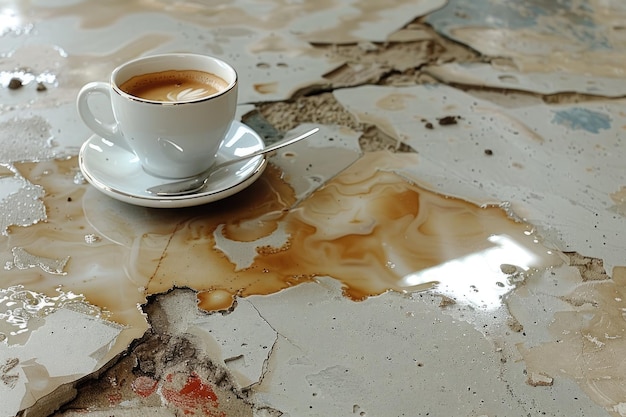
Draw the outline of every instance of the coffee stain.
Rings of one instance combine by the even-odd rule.
[[[388,110],[392,111],[403,110],[407,108],[407,99],[409,102],[418,98],[411,94],[393,93],[387,96],[380,99],[376,102],[376,106],[382,109]]]
[[[619,190],[608,195],[615,204],[610,208],[610,210],[619,214],[626,217],[626,187],[622,186]]]
[[[410,183],[393,172],[379,171],[374,168],[389,165],[389,153],[376,153],[364,158],[295,207],[296,197],[293,190],[281,178],[280,171],[272,167],[250,188],[228,199],[212,204],[210,213],[199,209],[179,211],[180,217],[158,219],[161,228],[175,229],[175,233],[159,236],[151,233],[152,247],[165,249],[158,256],[147,247],[138,250],[145,251],[135,262],[145,265],[145,272],[155,267],[146,289],[149,294],[165,292],[174,287],[189,287],[199,291],[199,303],[205,310],[222,310],[230,306],[234,296],[246,296],[254,294],[270,294],[319,276],[330,276],[343,282],[347,297],[358,300],[390,290],[403,291],[430,288],[433,284],[416,275],[416,271],[432,268],[463,257],[497,248],[492,235],[510,235],[535,255],[535,264],[529,266],[538,268],[561,262],[537,244],[528,226],[509,219],[505,211],[497,207],[482,208],[464,201],[438,195]],[[277,246],[264,245],[255,249],[257,254],[251,265],[238,268],[228,255],[216,248],[216,233],[231,241],[252,244],[270,236],[280,228],[285,229],[289,239]],[[398,166],[415,158],[394,157]],[[504,257],[500,262],[515,264],[517,260]],[[496,281],[506,281],[507,277],[500,272]],[[446,286],[454,286],[454,282],[446,282]],[[152,260],[148,267],[144,259]]]
[[[131,340],[141,336],[147,328],[145,317],[136,307],[146,301],[144,291],[138,290],[146,284],[130,265],[134,255],[125,247],[104,238],[91,244],[86,241],[85,235],[100,235],[88,222],[83,212],[82,199],[89,186],[75,183],[75,178],[78,171],[77,157],[47,161],[15,163],[16,170],[30,182],[45,190],[44,196],[38,196],[45,206],[46,218],[28,227],[9,225],[0,253],[2,264],[14,259],[12,249],[18,247],[45,259],[69,259],[63,270],[66,275],[52,275],[39,268],[4,270],[2,274],[2,289],[23,287],[23,292],[43,300],[57,299],[61,295],[63,300],[80,296],[83,304],[81,311],[126,326],[116,341],[116,346],[125,348]],[[15,339],[9,334],[9,344],[25,342],[37,321],[26,320],[19,329],[20,337]],[[91,313],[87,305],[93,306]]]
[[[235,300],[235,295],[228,290],[220,289],[212,289],[210,290],[197,292],[198,308],[208,311],[225,311],[232,307]]]
[[[563,309],[555,313],[553,321],[548,328],[553,340],[534,346],[527,346],[521,343],[517,346],[526,364],[528,373],[537,373],[552,378],[568,378],[574,380],[593,401],[605,407],[611,415],[620,416],[624,414],[619,411],[623,406],[626,395],[625,385],[626,365],[621,361],[614,359],[626,356],[626,329],[624,325],[624,312],[626,308],[626,267],[617,267],[613,269],[612,278],[599,281],[589,281],[580,285],[563,299],[570,304],[571,309]]]
[[[495,206],[484,207],[430,191],[412,182],[409,169],[420,161],[415,153],[370,152],[305,198],[300,200],[279,169],[271,164],[254,184],[229,198],[203,206],[180,209],[152,209],[128,205],[108,197],[87,184],[77,182],[77,157],[45,161],[15,163],[15,169],[26,181],[46,191],[42,199],[48,215],[45,220],[27,227],[10,226],[0,251],[0,260],[12,259],[11,248],[19,247],[46,259],[68,259],[63,276],[49,274],[39,268],[9,269],[2,274],[4,289],[20,285],[37,299],[48,300],[60,293],[80,296],[81,312],[119,324],[119,335],[99,363],[106,363],[149,329],[142,307],[150,295],[164,293],[174,288],[191,288],[197,292],[199,308],[208,312],[229,310],[238,297],[270,294],[326,275],[341,282],[345,296],[357,302],[388,291],[407,292],[433,290],[458,303],[482,310],[501,307],[504,295],[516,287],[525,274],[506,275],[500,268],[501,264],[516,265],[515,271],[529,272],[561,263],[560,258],[543,248],[529,225],[511,219],[505,209]],[[32,331],[46,322],[25,317],[18,328],[3,329],[7,345],[26,344]],[[249,264],[237,265],[237,251],[251,247],[254,255]],[[217,237],[233,242],[228,252],[216,246]],[[187,397],[173,391],[173,399]]]
[[[341,282],[346,296],[356,301],[388,291],[411,292],[434,288],[457,302],[469,303],[479,308],[489,308],[500,305],[502,296],[516,286],[515,280],[500,269],[501,264],[516,265],[516,270],[527,271],[559,264],[562,259],[543,247],[529,225],[512,220],[502,208],[495,206],[481,207],[466,201],[431,192],[408,180],[409,175],[396,173],[418,162],[416,154],[367,153],[357,162],[302,201],[298,200],[293,189],[284,181],[281,170],[271,165],[253,185],[238,194],[206,206],[158,210],[126,205],[101,194],[85,184],[76,184],[76,158],[35,163],[18,163],[15,167],[25,178],[47,190],[44,200],[48,213],[47,221],[25,228],[12,226],[6,240],[9,247],[21,247],[51,259],[69,258],[62,281],[37,269],[13,269],[4,274],[3,286],[22,284],[31,292],[51,295],[58,290],[80,294],[91,304],[107,312],[107,319],[126,326],[118,341],[121,346],[144,332],[147,325],[138,305],[145,303],[148,295],[166,292],[175,287],[188,287],[197,291],[200,308],[208,311],[227,310],[237,297],[273,293],[320,276],[329,276]],[[223,252],[215,245],[218,236],[238,244],[231,247],[252,246],[256,255],[249,265],[237,266],[232,253]],[[276,239],[269,245],[267,239],[280,232],[286,233],[286,239]]]
[[[13,170],[10,168],[8,164],[6,164],[0,163],[0,178],[4,178],[7,177],[15,175],[14,174]]]
[[[278,83],[276,82],[272,82],[268,83],[257,83],[253,85],[254,90],[261,94],[272,94],[277,92],[278,90]]]

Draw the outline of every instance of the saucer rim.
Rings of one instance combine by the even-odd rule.
[[[196,206],[220,200],[228,197],[246,188],[254,182],[264,171],[268,164],[268,161],[265,155],[260,155],[255,158],[258,159],[257,166],[247,175],[229,186],[218,190],[208,190],[203,192],[180,196],[163,197],[161,196],[144,196],[130,193],[114,188],[95,177],[90,171],[85,160],[86,149],[94,139],[102,139],[100,135],[92,134],[81,146],[78,157],[79,167],[81,172],[87,181],[98,190],[111,197],[123,202],[139,206],[158,208],[172,208]],[[253,135],[265,149],[266,144],[257,132],[247,125],[242,122],[234,121],[233,125],[245,128],[248,133]],[[144,171],[149,177],[158,178],[157,177]]]

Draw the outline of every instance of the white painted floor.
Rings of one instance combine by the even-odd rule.
[[[624,380],[626,273],[626,150],[625,7],[620,0],[558,2],[465,0],[348,1],[320,2],[234,0],[230,2],[164,1],[12,0],[0,4],[0,417],[21,415],[94,416],[184,415],[233,416],[626,416],[626,384]],[[321,133],[268,157],[269,166],[258,180],[235,196],[192,208],[149,208],[120,202],[88,183],[79,169],[79,148],[92,135],[75,112],[75,94],[88,81],[105,80],[116,66],[137,56],[180,51],[216,55],[232,63],[240,77],[238,118],[260,131],[271,126],[251,117],[263,113],[284,135],[319,125]],[[116,159],[110,169],[126,167]]]

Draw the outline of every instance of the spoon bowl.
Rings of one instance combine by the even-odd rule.
[[[260,150],[243,156],[228,160],[220,164],[213,166],[206,171],[194,177],[168,183],[148,188],[146,191],[157,196],[167,197],[187,195],[201,191],[205,186],[210,177],[216,172],[228,166],[257,156],[266,154],[297,142],[310,136],[318,132],[320,128],[314,128],[295,137],[284,139]]]

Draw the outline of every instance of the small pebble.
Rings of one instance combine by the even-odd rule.
[[[501,270],[504,274],[511,275],[517,272],[517,268],[515,265],[507,264],[501,264],[500,267]]]
[[[21,79],[13,77],[9,82],[8,87],[10,89],[18,89],[22,87],[23,85]]]
[[[536,372],[531,372],[528,378],[527,383],[532,386],[536,387],[541,386],[553,386],[553,378],[545,374]]]
[[[48,90],[47,89],[46,85],[42,82],[38,82],[37,85],[36,90],[40,92],[44,91]]]
[[[444,116],[446,117],[439,118],[438,121],[439,125],[444,126],[449,125],[453,125],[457,124],[458,119],[460,119],[460,116]]]

